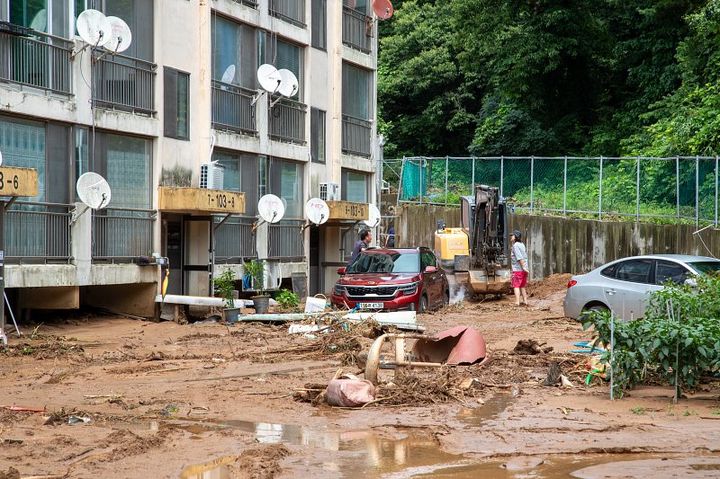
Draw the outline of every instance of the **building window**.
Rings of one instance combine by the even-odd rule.
[[[370,71],[362,69],[343,62],[342,81],[342,104],[343,114],[362,119],[370,119],[372,114],[371,107],[371,94],[372,74]]]
[[[272,159],[270,166],[270,185],[271,193],[276,195],[283,199],[286,205],[285,217],[292,219],[303,218],[303,185],[302,164],[294,162],[276,159]]]
[[[319,163],[326,163],[326,112],[322,110],[314,108],[311,108],[311,156],[312,162]]]
[[[164,135],[168,137],[187,140],[189,139],[189,74],[166,67],[164,69]]]
[[[255,216],[257,212],[257,202],[259,198],[260,187],[259,176],[259,167],[260,163],[259,156],[247,153],[218,150],[213,152],[212,159],[224,168],[223,181],[223,189],[230,191],[245,192],[245,214],[248,216]]]
[[[299,89],[296,97],[302,101],[303,83],[303,48],[295,44],[278,39],[263,31],[259,32],[258,53],[258,63],[262,64],[267,63],[273,64],[278,69],[288,69],[297,77],[299,84]]]
[[[151,153],[152,141],[142,138],[97,132],[95,136],[94,155],[90,162],[92,170],[105,176],[108,182],[112,187],[112,198],[110,207],[148,209],[152,206],[151,197],[152,192],[150,183],[152,168]]]
[[[351,170],[343,169],[342,171],[341,184],[341,194],[342,200],[361,203],[368,203],[369,191],[369,183],[367,174]]]
[[[46,129],[43,123],[20,120],[11,120],[0,119],[0,150],[3,155],[3,165],[8,166],[32,168],[38,171],[38,195],[32,198],[24,198],[23,200],[38,202],[46,201],[45,189],[46,181],[46,150],[47,146]]]
[[[327,9],[326,0],[312,0],[311,9],[311,37],[311,46],[322,50],[326,50],[327,44]]]
[[[257,55],[257,38],[256,29],[251,26],[234,22],[214,13],[212,19],[212,42],[213,46],[212,69],[212,79],[218,81],[223,80],[227,83],[236,85],[251,89],[256,89]],[[235,75],[231,74],[233,70]]]

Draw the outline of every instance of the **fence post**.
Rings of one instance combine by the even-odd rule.
[[[716,156],[715,159],[715,205],[714,203],[715,209],[715,216],[714,220],[716,229],[718,226],[718,156]]]
[[[598,219],[601,220],[602,218],[602,191],[603,169],[603,158],[604,157],[600,156],[599,173],[599,194],[598,215]]]
[[[446,156],[445,161],[445,190],[444,203],[447,207],[448,201],[447,203],[448,191],[448,175],[449,171],[448,168],[449,162],[449,158],[450,157]]]
[[[640,158],[638,155],[637,160],[636,171],[636,222],[639,222],[640,212]]]
[[[531,156],[531,160],[530,185],[530,213],[533,214],[534,210],[534,156]]]
[[[563,192],[563,215],[566,216],[567,214],[567,160],[567,156],[565,156],[564,159]]]
[[[695,167],[696,165],[695,186],[695,223],[697,227],[699,224],[699,157],[700,156],[696,155],[696,162]]]
[[[679,220],[680,217],[680,163],[679,156],[676,156],[676,215]]]
[[[475,157],[473,154],[472,161],[472,183],[470,195],[474,197],[475,183]]]
[[[500,161],[501,159],[500,168],[500,196],[504,198],[504,156],[501,156]]]

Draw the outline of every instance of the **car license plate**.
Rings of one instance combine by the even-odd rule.
[[[359,303],[359,307],[362,309],[382,309],[384,305],[382,304],[384,303],[376,302],[362,302],[364,303]]]

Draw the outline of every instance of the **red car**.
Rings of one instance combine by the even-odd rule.
[[[338,272],[341,276],[335,285],[332,297],[332,304],[341,308],[347,307],[368,310],[403,310],[422,311],[441,307],[449,302],[449,288],[446,274],[438,265],[436,257],[428,248],[421,247],[410,249],[387,249],[373,248],[362,251],[353,263],[346,268],[339,268]]]

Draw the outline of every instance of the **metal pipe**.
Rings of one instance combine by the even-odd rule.
[[[534,209],[534,156],[531,156],[530,170],[530,210],[531,214],[533,213]]]
[[[696,156],[696,160],[695,191],[695,223],[697,227],[699,224],[699,156]]]
[[[715,219],[714,223],[716,228],[718,227],[718,156],[716,156],[715,159],[715,214]]]
[[[604,157],[600,156],[599,171],[599,194],[598,215],[598,219],[601,220],[602,218],[602,191],[603,169],[603,158]]]
[[[566,155],[564,158],[563,183],[563,215],[566,216],[567,214],[567,163],[568,159]]]
[[[448,184],[449,164],[449,158],[447,155],[445,158],[445,189],[444,204],[447,205],[448,189]]]
[[[504,156],[501,156],[500,161],[500,196],[503,197],[504,195]]]
[[[471,190],[470,195],[474,197],[475,183],[475,165],[476,165],[475,161],[475,157],[473,155],[472,160],[472,171],[471,178],[472,176]]]
[[[680,161],[679,156],[676,156],[676,213],[678,220],[680,217]]]
[[[638,156],[636,163],[636,222],[639,222],[640,212],[640,157]]]

